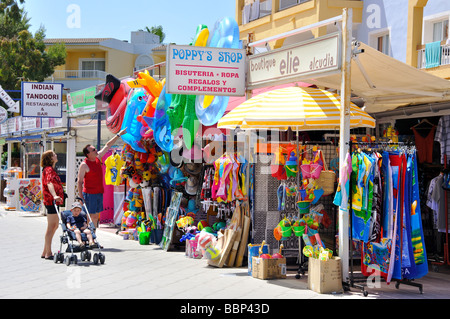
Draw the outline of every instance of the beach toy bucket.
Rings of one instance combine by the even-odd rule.
[[[293,231],[295,236],[300,237],[305,233],[305,228],[307,227],[303,226],[299,225],[300,226],[293,226]]]
[[[287,177],[294,177],[297,175],[298,169],[297,157],[296,157],[294,152],[291,152],[291,154],[288,161],[286,161],[286,165],[285,163]]]
[[[318,179],[320,176],[322,169],[322,165],[318,164],[310,164],[310,168],[311,178],[316,179]]]
[[[297,205],[299,209],[299,213],[302,214],[308,214],[310,211],[310,207],[311,201],[299,201],[298,200]]]
[[[149,245],[150,241],[150,234],[152,233],[148,232],[141,232],[139,235],[139,243],[142,245]]]
[[[163,229],[154,229],[151,233],[151,243],[157,244],[157,245],[161,242],[163,234]]]
[[[298,173],[297,169],[297,166],[295,165],[285,165],[286,169],[286,176],[289,177],[296,177],[297,171]]]
[[[301,167],[302,179],[306,179],[311,178],[311,169],[310,164],[302,164]]]

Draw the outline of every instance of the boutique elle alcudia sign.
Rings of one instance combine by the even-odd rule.
[[[303,42],[287,47],[265,53],[254,55],[249,57],[249,68],[247,85],[249,89],[265,86],[275,82],[291,80],[293,81],[306,79],[310,76],[318,77],[321,73],[326,74],[340,70],[340,56],[339,52],[340,42],[340,35],[336,33]]]

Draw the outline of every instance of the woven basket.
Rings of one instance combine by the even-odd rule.
[[[318,188],[322,188],[324,192],[323,196],[324,195],[329,195],[333,193],[334,193],[335,189],[336,173],[333,171],[328,169],[327,165],[324,158],[323,157],[324,168],[321,172],[320,176],[317,180],[317,182]]]

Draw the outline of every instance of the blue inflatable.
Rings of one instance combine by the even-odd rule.
[[[209,38],[207,47],[226,48],[232,48],[237,49],[242,48],[239,39],[239,27],[236,21],[233,18],[225,17],[216,22],[214,29]],[[203,126],[210,126],[216,124],[223,115],[226,110],[229,100],[229,96],[215,96],[210,105],[204,108],[204,104],[205,96],[201,95],[196,97],[195,108],[197,116]]]
[[[173,137],[171,133],[171,126],[167,112],[169,107],[171,104],[171,94],[166,93],[166,86],[164,86],[161,92],[157,103],[153,120],[147,117],[143,117],[146,122],[150,124],[152,128],[154,133],[154,137],[155,141],[160,148],[164,151],[170,153],[173,148]]]
[[[141,115],[147,103],[149,95],[144,89],[137,88],[130,91],[124,117],[121,128],[123,131],[126,127],[127,133],[121,136],[122,140],[126,143],[130,145],[132,149],[138,152],[146,153],[147,151],[143,147],[141,141],[141,131],[142,123],[137,120],[137,116]]]

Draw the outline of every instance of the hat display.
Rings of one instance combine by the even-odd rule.
[[[199,208],[196,208],[196,205],[195,200],[191,199],[190,199],[188,203],[188,205],[186,209],[186,214],[191,213],[197,214],[196,213],[198,212]]]
[[[82,206],[80,202],[77,201],[73,203],[71,209],[78,208],[82,209]]]
[[[184,168],[184,169],[188,174],[193,175],[197,175],[201,172],[202,168],[202,164],[196,163],[185,163]]]
[[[173,177],[170,183],[171,183],[172,186],[178,185],[177,184],[185,182],[188,178],[184,176],[181,170],[177,168],[174,173]]]
[[[177,168],[181,168],[183,164],[183,158],[182,153],[183,155],[183,149],[182,144],[177,144],[176,146],[175,144],[171,152],[170,150],[169,156],[169,160],[171,165]]]
[[[198,189],[199,183],[198,177],[190,176],[187,181],[185,187],[186,193],[190,195],[196,195]]]

